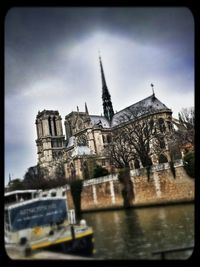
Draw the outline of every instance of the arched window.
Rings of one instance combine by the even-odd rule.
[[[107,136],[107,143],[111,143],[111,135],[109,133]]]
[[[159,157],[159,163],[164,163],[168,162],[167,157],[165,155],[161,154]]]
[[[167,123],[169,131],[172,130],[172,125],[171,121],[167,121]]]
[[[139,169],[140,167],[139,159],[138,161],[137,158],[134,162],[134,165],[135,169]]]
[[[159,141],[160,143],[160,147],[161,149],[165,149],[166,146],[165,145],[164,137],[160,137]]]
[[[84,161],[83,164],[83,178],[85,179],[89,179],[90,178],[89,175],[89,170],[88,165],[86,161]]]
[[[50,135],[52,135],[51,121],[50,115],[48,118],[49,130]]]
[[[159,118],[158,123],[159,121],[159,126],[160,132],[164,132],[166,129],[165,125],[164,120],[163,118]]]
[[[53,123],[55,136],[56,134],[57,136],[57,130],[56,123],[56,119],[54,115],[53,119]]]
[[[102,135],[103,143],[105,143],[106,142],[105,137],[106,136]]]

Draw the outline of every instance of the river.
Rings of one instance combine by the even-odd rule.
[[[87,213],[83,213],[83,217],[89,225],[93,227],[95,235],[95,248],[96,252],[93,256],[98,259],[129,259],[133,260],[142,259],[159,259],[160,255],[151,255],[154,251],[181,247],[194,246],[194,204],[185,204],[183,205],[178,205],[162,206],[143,208],[138,208],[126,210],[106,211]],[[174,253],[168,254],[166,258],[171,259],[188,259],[192,253],[192,250],[188,251]]]

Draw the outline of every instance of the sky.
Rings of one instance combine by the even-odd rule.
[[[9,173],[12,179],[23,177],[28,168],[37,164],[37,150],[35,140],[37,139],[35,121],[38,111],[47,110],[58,110],[62,118],[63,130],[64,130],[64,117],[72,111],[76,111],[78,106],[80,111],[84,111],[85,101],[87,104],[89,113],[95,115],[101,115],[103,111],[101,94],[102,88],[99,61],[99,52],[102,59],[106,81],[110,93],[114,111],[118,111],[151,95],[153,90],[149,84],[153,83],[156,97],[173,111],[173,115],[176,119],[178,112],[183,108],[194,106],[194,22],[192,14],[189,9],[181,7],[145,7],[92,7],[65,7],[61,8],[33,7],[24,8],[19,7],[8,10],[5,20],[5,176],[4,183],[8,183]]]

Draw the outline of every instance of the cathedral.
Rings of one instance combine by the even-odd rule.
[[[110,94],[107,86],[101,57],[99,57],[102,85],[103,116],[95,115],[90,114],[86,102],[84,111],[79,111],[79,108],[65,116],[64,126],[65,134],[63,132],[62,119],[58,111],[48,110],[39,111],[36,118],[37,141],[36,139],[39,166],[47,169],[50,176],[55,176],[57,166],[62,166],[64,170],[64,175],[66,179],[84,179],[93,178],[93,171],[96,165],[104,167],[111,173],[113,167],[109,158],[105,152],[106,148],[112,140],[112,132],[123,123],[125,123],[119,120],[129,111],[140,110],[140,116],[145,117],[153,114],[162,126],[169,130],[171,129],[172,115],[172,110],[165,106],[161,101],[157,99],[153,91],[152,95],[118,112],[114,113]],[[131,169],[143,167],[141,162],[138,159],[137,162],[130,162],[130,167]],[[133,119],[126,117],[127,123],[134,123]],[[169,159],[169,155],[166,153],[165,157],[167,162]],[[152,163],[156,160],[152,158]]]

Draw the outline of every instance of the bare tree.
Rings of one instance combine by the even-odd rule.
[[[116,125],[113,131],[112,137],[112,141],[107,148],[108,154],[112,160],[113,163],[117,168],[124,169],[124,171],[120,171],[119,180],[123,183],[124,187],[122,192],[124,199],[125,206],[129,206],[131,202],[134,197],[133,192],[133,184],[131,184],[129,163],[133,160],[140,160],[143,166],[147,168],[148,180],[150,176],[150,169],[152,164],[151,157],[152,154],[155,154],[155,149],[158,154],[166,147],[162,145],[164,141],[164,132],[163,125],[158,126],[157,122],[151,114],[152,110],[149,110],[145,107],[134,107],[134,109],[128,107],[125,111],[120,113],[115,121]]]
[[[114,138],[115,142],[113,144],[115,150],[117,149],[118,153],[116,157],[120,156],[126,163],[136,159],[140,160],[144,168],[152,165],[151,156],[154,154],[159,154],[165,149],[165,145],[162,144],[165,143],[165,139],[166,131],[164,123],[159,124],[157,120],[153,114],[151,115],[152,110],[144,107],[127,108],[124,113],[120,114],[118,117],[118,125],[114,131]],[[115,137],[117,132],[117,138]]]
[[[111,159],[111,161],[114,166],[118,168],[128,168],[129,166],[129,162],[133,159],[135,158],[129,144],[129,139],[128,137],[125,129],[117,129],[113,132],[112,136],[112,140],[108,145],[106,149],[107,156],[108,155]]]
[[[178,113],[180,125],[181,124],[185,129],[189,130],[194,129],[195,125],[195,119],[194,108],[192,107],[188,108],[182,108],[182,110]]]
[[[119,168],[123,168],[124,167],[128,168],[130,161],[134,160],[138,160],[141,162],[142,166],[146,168],[147,172],[148,180],[150,177],[150,171],[152,164],[151,156],[156,155],[158,159],[161,154],[165,154],[166,150],[175,151],[173,150],[178,148],[176,143],[177,139],[173,138],[173,143],[171,139],[174,135],[172,124],[169,122],[168,128],[165,127],[164,119],[155,117],[156,112],[152,108],[148,107],[141,106],[139,107],[130,107],[125,110],[118,115],[117,120],[115,118],[115,126],[112,137],[112,141],[108,149],[108,153],[112,160],[114,165]],[[171,146],[166,145],[171,141]]]
[[[190,108],[182,108],[182,109],[178,114],[179,118],[179,122],[178,129],[176,133],[182,145],[184,145],[188,143],[192,143],[190,144],[194,145],[194,139],[195,131],[194,133],[195,125],[195,119],[194,108],[192,107]]]

